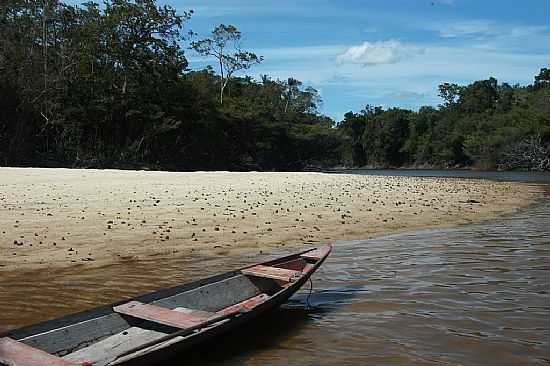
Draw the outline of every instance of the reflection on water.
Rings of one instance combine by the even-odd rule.
[[[441,230],[431,230],[364,241],[339,243],[330,258],[315,277],[314,284],[316,289],[310,299],[313,308],[306,312],[306,290],[294,297],[290,303],[261,323],[226,336],[222,342],[199,350],[193,364],[216,365],[222,361],[228,365],[535,365],[550,364],[550,224],[550,201],[515,215],[480,224]]]
[[[310,300],[311,308],[306,308],[307,286],[285,306],[252,325],[232,333],[169,363],[175,365],[401,365],[549,365],[550,358],[550,198],[541,203],[514,215],[482,223],[448,229],[428,230],[361,241],[338,243],[331,256],[314,277],[314,288]],[[85,269],[75,275],[74,269],[22,274],[2,273],[0,293],[0,327],[4,330],[163,287],[222,272],[259,259],[251,257],[229,259],[162,260],[146,262],[129,262],[98,269]]]

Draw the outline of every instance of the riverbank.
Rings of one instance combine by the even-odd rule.
[[[74,265],[101,266],[130,260],[201,255],[239,255],[243,253],[263,252],[282,247],[299,247],[338,240],[359,239],[418,228],[464,223],[493,217],[525,207],[534,201],[541,191],[538,186],[529,184],[450,178],[372,176],[313,173],[260,173],[196,172],[190,173],[104,170],[15,168],[0,168],[0,270],[23,270],[50,267],[65,267]]]

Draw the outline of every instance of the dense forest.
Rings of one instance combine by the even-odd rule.
[[[229,169],[296,170],[309,167],[362,166],[381,167],[454,167],[550,169],[550,70],[543,68],[532,84],[527,86],[500,84],[493,77],[466,86],[444,83],[439,88],[442,104],[436,108],[427,106],[415,111],[396,108],[367,107],[358,113],[349,112],[341,122],[318,113],[322,102],[318,92],[295,79],[276,80],[264,74],[259,81],[245,75],[245,71],[263,61],[262,57],[241,48],[241,33],[232,25],[218,25],[204,39],[185,27],[194,12],[178,14],[172,7],[159,5],[153,0],[109,0],[101,5],[91,2],[75,7],[55,0],[3,0],[0,7],[0,166],[116,167],[186,170]],[[216,62],[202,70],[189,70],[187,58],[188,54],[201,55]]]
[[[482,169],[523,169],[550,170],[550,69],[543,68],[535,78],[533,85],[525,86],[500,84],[493,78],[478,81],[466,86],[447,83],[439,85],[439,93],[444,103],[437,108],[425,106],[416,111],[393,108],[385,110],[379,107],[367,107],[359,113],[347,113],[344,120],[338,124],[338,129],[344,130],[349,139],[345,155],[355,166],[448,168],[471,167]]]

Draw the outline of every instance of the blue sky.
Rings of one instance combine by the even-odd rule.
[[[263,74],[282,79],[293,77],[319,90],[324,101],[322,112],[338,120],[349,110],[358,111],[367,104],[416,108],[422,105],[437,105],[440,101],[437,95],[437,86],[443,82],[467,83],[492,76],[503,82],[526,84],[531,82],[542,66],[550,67],[550,1],[546,0],[338,0],[277,0],[158,0],[181,10],[193,9],[195,13],[187,26],[204,38],[214,26],[222,23],[235,25],[243,34],[243,47],[265,57],[265,61],[247,72],[251,76],[258,77]],[[188,51],[190,66],[195,69],[204,66],[205,61]]]
[[[264,74],[283,79],[292,76],[319,90],[324,101],[322,112],[338,120],[349,110],[359,111],[365,104],[417,108],[422,105],[438,105],[437,85],[445,81],[464,83],[493,76],[501,81],[524,84],[530,83],[541,67],[550,65],[550,0],[518,0],[406,0],[366,1],[306,0],[302,1],[220,0],[166,0],[167,3],[179,9],[193,9],[195,13],[188,26],[203,37],[218,23],[233,24],[243,32],[243,46],[265,57],[263,64],[248,71],[254,77]],[[200,67],[205,61],[189,54],[192,67]]]

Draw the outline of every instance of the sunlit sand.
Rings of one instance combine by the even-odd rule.
[[[307,173],[156,172],[140,171],[0,168],[0,270],[27,269],[50,266],[68,266],[78,264],[89,266],[111,264],[119,261],[168,256],[209,255],[238,255],[242,253],[265,252],[276,248],[305,246],[345,239],[359,239],[381,234],[439,225],[448,225],[489,218],[526,206],[536,198],[540,188],[529,184],[461,179],[410,177],[388,177]]]

